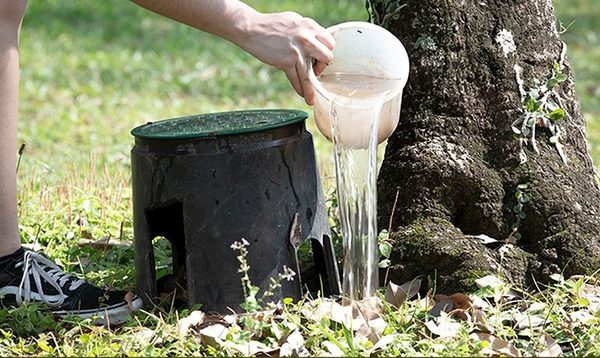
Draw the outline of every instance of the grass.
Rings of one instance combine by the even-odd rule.
[[[559,21],[569,29],[561,36],[568,45],[568,56],[573,67],[576,84],[576,91],[581,102],[581,109],[587,121],[587,133],[591,151],[595,163],[600,162],[600,68],[597,64],[600,60],[600,3],[593,0],[555,0],[555,5]]]
[[[129,152],[133,144],[130,129],[147,121],[193,114],[247,108],[296,108],[311,111],[291,88],[282,72],[269,68],[229,43],[162,18],[124,1],[77,1],[48,0],[30,2],[22,30],[21,49],[21,102],[18,140],[27,144],[19,172],[19,207],[22,241],[39,246],[70,271],[79,273],[95,283],[130,289],[134,287],[132,248],[126,245],[100,250],[78,245],[81,240],[108,237],[117,242],[132,240]],[[187,310],[172,310],[166,304],[160,311],[137,313],[131,323],[118,329],[95,328],[86,321],[54,321],[48,313],[37,306],[0,310],[0,355],[225,355],[236,353],[228,348],[211,348],[192,340],[179,339],[176,320],[189,314]],[[560,21],[567,25],[575,20],[563,37],[569,45],[569,56],[575,71],[577,89],[588,124],[588,133],[594,159],[600,160],[600,40],[600,10],[596,0],[556,0]],[[439,339],[426,328],[428,308],[415,301],[408,301],[399,310],[387,307],[383,314],[390,327],[384,334],[399,334],[394,343],[379,353],[386,355],[477,355],[486,345],[468,337],[473,325],[464,321],[454,339]],[[547,322],[532,333],[538,336],[543,332],[561,338],[570,355],[600,354],[593,342],[599,334],[597,312],[589,322],[578,327],[564,327],[572,313],[590,307],[573,288],[577,281],[557,280],[554,285],[527,299],[528,306],[536,302],[550,302],[543,310]],[[345,21],[366,19],[362,1],[352,0],[253,0],[247,2],[263,11],[294,10],[316,19],[325,26]],[[324,320],[301,327],[306,347],[311,354],[324,354],[323,337],[336,342],[345,354],[367,354],[372,347],[348,334],[335,322]],[[499,336],[510,342],[523,353],[536,353],[533,340],[500,319],[495,328]],[[315,139],[322,176],[332,183],[331,145],[317,133]],[[512,314],[516,305],[497,300],[486,313],[492,318]],[[169,261],[167,244],[156,248],[159,267],[167,266]],[[300,319],[299,302],[286,307],[287,320]],[[243,341],[242,334],[234,332],[231,339]],[[484,290],[474,294],[483,297],[490,293]],[[309,119],[308,126],[316,133],[315,127]]]

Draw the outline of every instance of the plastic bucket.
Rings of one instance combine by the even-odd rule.
[[[318,77],[309,66],[309,78],[315,89],[316,97],[314,108],[315,121],[323,135],[332,141],[332,113],[337,114],[339,137],[343,145],[354,148],[365,148],[369,145],[370,119],[378,116],[378,143],[382,142],[392,134],[398,123],[401,104],[402,91],[408,78],[409,66],[408,56],[402,43],[391,33],[382,27],[366,22],[346,22],[328,28],[335,40],[334,59]],[[330,92],[323,85],[320,80],[323,76],[336,74],[359,75],[391,80],[395,80],[394,87],[382,96],[371,98],[354,98]]]

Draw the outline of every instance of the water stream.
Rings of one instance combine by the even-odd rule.
[[[379,256],[377,238],[377,200],[376,196],[377,162],[377,145],[382,140],[379,136],[380,115],[382,107],[390,90],[396,87],[397,81],[357,75],[334,74],[327,77],[321,76],[320,80],[324,87],[337,96],[331,101],[330,114],[336,170],[337,190],[341,229],[343,236],[343,278],[342,287],[344,298],[352,300],[361,300],[375,295],[378,287],[378,262]]]

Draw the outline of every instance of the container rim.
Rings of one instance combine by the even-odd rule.
[[[356,30],[364,29],[368,29],[377,31],[381,33],[381,35],[387,37],[390,42],[394,43],[405,51],[406,51],[403,45],[398,38],[386,29],[380,26],[368,22],[358,21],[350,21],[331,26],[326,29],[333,34],[339,30],[358,29]],[[313,70],[313,58],[307,58],[308,77],[316,92],[317,92],[328,100],[332,100],[338,97],[344,97],[342,96],[333,95],[331,92],[327,91],[318,79]],[[408,70],[406,76],[402,77],[400,84],[396,89],[387,93],[384,97],[383,101],[384,103],[396,97],[402,93],[408,79]]]
[[[308,117],[308,113],[300,110],[290,109],[254,109],[252,110],[244,110],[217,112],[211,113],[170,118],[144,124],[133,128],[130,133],[135,137],[143,139],[166,140],[209,138],[261,132],[283,127],[305,121]],[[226,122],[233,117],[239,117],[243,126],[236,126],[226,127]],[[247,117],[262,116],[256,120],[246,120]],[[203,127],[203,123],[210,123],[212,127]]]

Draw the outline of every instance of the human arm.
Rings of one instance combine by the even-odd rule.
[[[315,73],[319,73],[332,59],[335,42],[331,34],[313,20],[292,12],[272,13],[260,13],[241,1],[235,0],[131,0],[135,3],[147,9],[198,29],[221,37],[230,41],[262,61],[284,71],[288,79],[297,93],[305,98],[308,104],[314,104],[314,91],[308,78],[307,57],[316,59]]]

